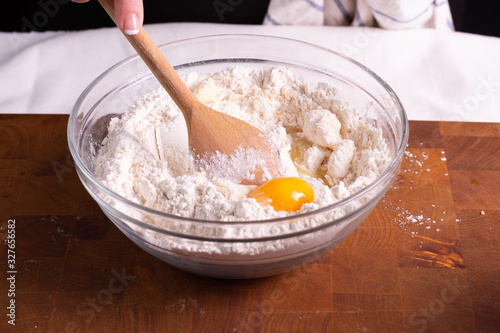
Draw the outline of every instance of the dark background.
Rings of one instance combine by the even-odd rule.
[[[113,24],[96,1],[92,0],[88,3],[82,4],[76,4],[66,0],[15,0],[4,3],[4,9],[0,14],[0,31],[21,31],[76,30],[113,26]],[[145,14],[145,23],[178,22],[205,22],[220,23],[261,24],[270,0],[144,0]],[[456,31],[459,31],[500,37],[500,0],[449,0]]]

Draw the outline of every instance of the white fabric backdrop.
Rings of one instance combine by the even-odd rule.
[[[500,122],[500,38],[429,29],[391,31],[373,28],[317,26],[252,26],[194,23],[165,23],[145,27],[155,42],[160,44],[189,37],[230,33],[244,33],[282,36],[307,41],[345,54],[361,62],[382,77],[396,92],[402,101],[411,120],[442,120]],[[15,33],[0,33],[0,113],[68,114],[79,95],[90,82],[106,69],[134,52],[120,32],[115,27],[77,32]]]

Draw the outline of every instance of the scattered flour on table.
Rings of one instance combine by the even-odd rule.
[[[264,69],[255,69],[244,67],[236,67],[204,76],[192,73],[184,77],[185,82],[198,98],[209,107],[246,121],[259,129],[279,148],[284,176],[298,176],[309,182],[315,193],[315,202],[304,204],[298,213],[310,212],[348,197],[371,183],[386,167],[390,161],[390,152],[383,138],[381,129],[366,124],[351,106],[336,96],[335,88],[321,82],[313,87],[297,77],[292,69],[283,67],[271,67]],[[239,185],[227,179],[217,178],[195,168],[189,153],[186,127],[181,113],[164,90],[160,88],[139,99],[125,114],[110,121],[107,137],[103,141],[94,162],[96,177],[114,192],[132,201],[156,210],[184,217],[217,221],[245,221],[262,220],[286,216],[293,213],[275,210],[270,206],[264,206],[246,195],[256,186]],[[304,224],[302,228],[311,227],[313,222],[302,221],[276,226],[277,230],[299,228],[297,224]],[[252,228],[253,233],[261,231]],[[180,222],[177,227],[183,228]]]
[[[392,202],[384,197],[380,202],[385,209],[391,212],[392,219],[391,222],[405,232],[403,240],[403,245],[407,244],[406,238],[411,239],[411,244],[415,243],[414,238],[420,238],[420,247],[422,249],[425,239],[432,239],[432,233],[444,230],[441,226],[445,226],[451,222],[460,223],[460,219],[454,216],[453,212],[448,212],[434,203],[428,204],[430,206],[418,209],[414,202],[411,208],[412,209],[404,208],[408,201],[402,199]],[[400,175],[396,180],[390,191],[398,191],[402,186],[409,190],[414,190],[414,179],[419,177],[426,182],[433,182],[431,166],[435,166],[425,150],[410,148],[404,153]],[[440,161],[446,161],[445,151],[440,151]],[[449,174],[444,173],[445,177]]]

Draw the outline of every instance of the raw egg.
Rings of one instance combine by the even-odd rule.
[[[272,179],[260,185],[249,193],[249,197],[253,198],[262,205],[271,205],[275,210],[293,212],[300,210],[300,209],[304,203],[309,203],[314,201],[314,192],[309,183],[297,177],[282,177]]]

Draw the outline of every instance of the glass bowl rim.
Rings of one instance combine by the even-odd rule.
[[[349,57],[333,50],[311,43],[286,37],[255,34],[216,34],[187,38],[158,45],[159,49],[172,47],[199,40],[203,40],[227,38],[248,39],[271,39],[280,42],[289,42],[330,53],[351,63],[375,79],[391,98],[400,113],[401,127],[401,140],[394,156],[381,174],[372,182],[360,190],[344,199],[337,201],[332,204],[308,212],[270,219],[237,221],[225,221],[190,218],[159,211],[134,202],[114,192],[101,183],[85,165],[80,156],[76,146],[74,125],[76,121],[78,112],[84,100],[93,88],[108,75],[119,68],[139,58],[138,54],[131,55],[111,66],[92,81],[83,91],[78,98],[73,107],[68,120],[67,136],[70,152],[78,169],[101,191],[124,204],[147,214],[155,216],[180,221],[199,223],[207,226],[213,224],[218,226],[225,225],[236,226],[240,225],[269,224],[288,222],[292,223],[298,220],[303,220],[346,205],[362,196],[376,187],[394,172],[399,166],[407,145],[409,133],[409,126],[406,112],[398,96],[390,86],[374,72],[364,65]],[[132,219],[134,223],[151,230],[160,231],[166,231],[166,229],[154,226],[145,222],[139,221],[111,206],[106,206]],[[342,221],[347,216],[353,215],[350,213],[324,224],[329,225]],[[363,209],[367,205],[362,205],[353,211]],[[142,76],[153,75],[149,73]],[[310,228],[311,231],[317,228]]]

